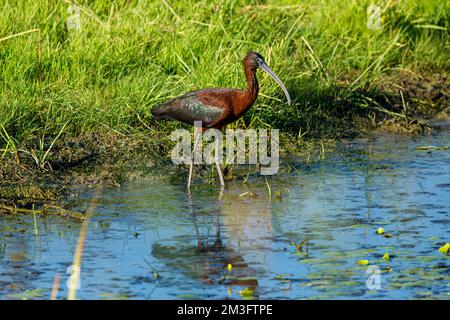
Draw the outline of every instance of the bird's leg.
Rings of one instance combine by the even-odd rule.
[[[225,184],[224,185],[224,180],[222,172],[220,165],[218,161],[216,161],[216,165],[218,173],[220,180],[221,186],[222,188]]]
[[[194,131],[195,140],[191,158],[189,173],[188,181],[188,185],[187,186],[189,190],[190,188],[192,178],[193,166],[194,162],[194,158],[195,152],[201,136],[201,128],[197,128],[197,126]],[[197,134],[195,134],[195,131],[197,131]]]
[[[221,201],[224,194],[225,189],[223,185],[222,185],[219,193],[218,200]]]
[[[219,147],[223,148],[222,147],[224,146],[219,146],[219,143],[217,143],[216,146],[216,152],[215,156],[216,164],[217,169],[220,180],[221,185],[222,189],[224,186],[224,182],[222,170],[220,166],[219,159]]]

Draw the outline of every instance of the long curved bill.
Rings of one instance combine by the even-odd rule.
[[[268,73],[272,78],[276,81],[283,91],[287,99],[288,105],[292,104],[291,103],[290,95],[289,94],[285,86],[275,73],[263,62],[260,64],[261,69]]]

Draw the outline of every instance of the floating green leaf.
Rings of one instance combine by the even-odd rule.
[[[446,150],[449,148],[446,146],[442,147],[432,146],[418,146],[420,147],[416,147],[416,150],[422,151],[433,150]]]
[[[253,297],[254,293],[254,291],[249,288],[245,288],[244,290],[239,291],[239,295],[243,296],[244,297]]]
[[[437,250],[440,252],[444,254],[448,254],[448,252],[450,248],[450,243],[447,243],[445,244]]]
[[[42,298],[45,291],[44,289],[38,288],[39,289],[28,290],[22,293],[16,293],[7,295],[8,298],[11,299],[23,300],[36,299],[40,299]]]
[[[279,274],[275,276],[275,279],[278,280],[289,280],[289,278],[293,276],[293,274],[287,273],[285,274]]]

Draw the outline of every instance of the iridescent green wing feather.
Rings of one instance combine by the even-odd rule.
[[[193,124],[194,121],[202,121],[203,126],[207,126],[213,123],[220,118],[224,111],[223,108],[206,104],[200,101],[195,91],[194,92],[171,100],[152,110],[152,114],[157,117],[166,119],[177,120],[186,123]]]

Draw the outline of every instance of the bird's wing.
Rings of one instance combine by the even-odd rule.
[[[213,102],[199,96],[199,92],[193,92],[171,100],[152,110],[152,113],[155,117],[172,120],[177,120],[186,123],[191,124],[195,121],[201,121],[203,126],[206,127],[215,122],[216,120],[221,118],[226,110],[222,105],[213,105]]]

